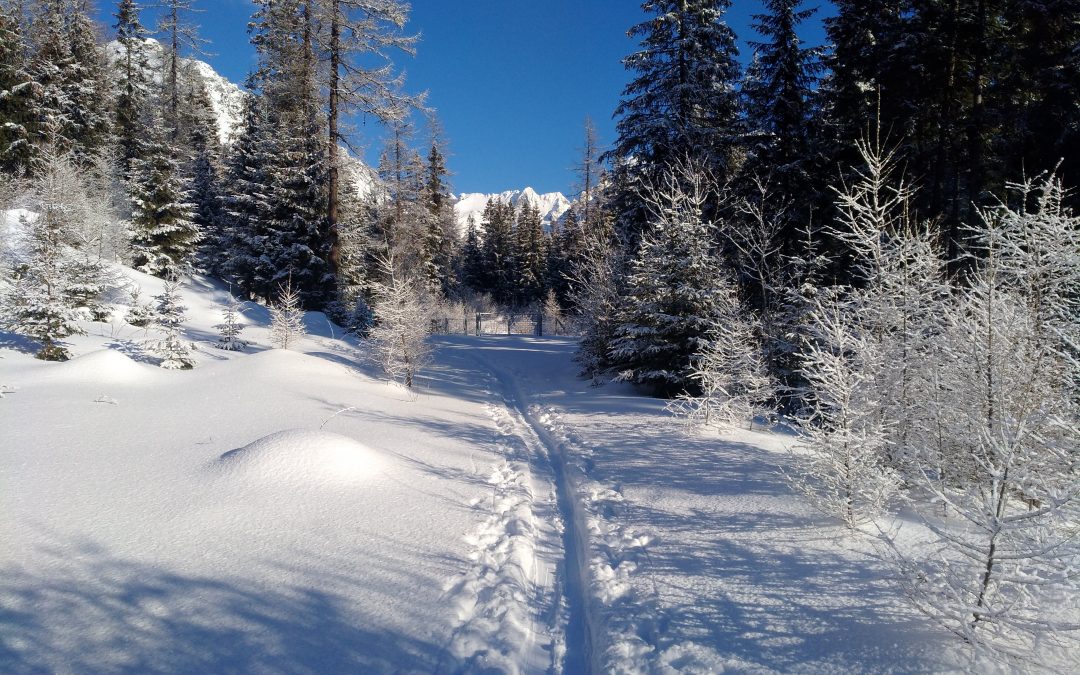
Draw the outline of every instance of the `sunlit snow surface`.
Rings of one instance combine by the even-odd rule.
[[[442,337],[415,394],[387,384],[365,360],[365,349],[315,312],[307,316],[308,335],[295,351],[269,350],[265,309],[245,303],[247,352],[224,352],[213,347],[227,289],[199,276],[182,287],[198,364],[192,371],[164,371],[138,347],[147,334],[120,322],[86,325],[89,335],[71,339],[75,358],[60,365],[33,360],[24,340],[0,333],[0,444],[0,672],[559,672],[824,672],[941,671],[960,664],[947,638],[905,607],[865,543],[807,509],[777,475],[787,437],[754,431],[725,436],[693,434],[665,418],[662,404],[621,385],[596,388],[576,376],[572,338]],[[124,269],[146,299],[161,291],[161,281]]]

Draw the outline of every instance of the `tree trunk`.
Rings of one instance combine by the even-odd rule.
[[[340,266],[341,251],[338,225],[339,191],[338,145],[340,105],[339,98],[341,55],[341,15],[340,0],[332,0],[331,5],[330,40],[329,50],[330,66],[328,117],[329,140],[328,151],[328,181],[327,226],[330,247],[328,257],[328,262],[332,273],[336,273]]]

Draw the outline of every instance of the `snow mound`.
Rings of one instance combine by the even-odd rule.
[[[326,484],[351,483],[380,474],[384,463],[383,458],[375,451],[348,437],[328,432],[303,429],[292,429],[273,433],[243,447],[224,453],[216,463],[216,467],[223,475],[248,483],[281,483]]]
[[[53,377],[71,381],[95,383],[133,383],[151,378],[158,373],[158,369],[138,363],[124,354],[112,349],[101,349],[56,365],[50,369]]]

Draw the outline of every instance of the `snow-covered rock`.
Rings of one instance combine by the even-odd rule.
[[[247,483],[267,483],[276,485],[284,482],[309,484],[318,483],[351,483],[377,474],[384,462],[377,452],[346,436],[320,430],[292,429],[269,434],[243,447],[224,453],[214,467],[226,477]]]

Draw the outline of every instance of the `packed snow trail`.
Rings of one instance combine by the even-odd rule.
[[[514,374],[507,372],[482,355],[482,351],[473,353],[473,358],[494,375],[500,386],[500,394],[517,421],[516,431],[525,443],[536,455],[544,458],[549,464],[556,491],[562,529],[563,557],[560,578],[569,616],[565,627],[565,654],[562,666],[566,673],[588,673],[601,671],[592,660],[592,650],[594,626],[589,617],[588,587],[588,539],[584,519],[573,482],[560,446],[533,415],[523,398]]]

